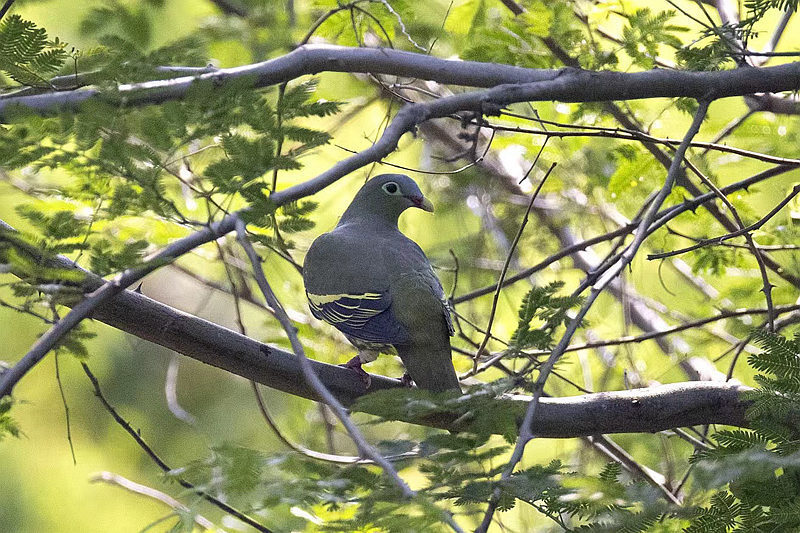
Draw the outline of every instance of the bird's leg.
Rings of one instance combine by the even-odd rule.
[[[406,387],[408,388],[412,388],[414,382],[413,381],[411,377],[408,373],[404,373],[400,380],[401,384]]]
[[[356,355],[346,363],[339,366],[353,370],[364,384],[367,389],[371,383],[371,379],[369,375],[362,367],[363,362],[360,356]]]

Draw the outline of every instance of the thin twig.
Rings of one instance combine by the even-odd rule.
[[[486,332],[484,337],[476,352],[473,362],[473,370],[477,370],[478,359],[488,343],[491,336],[491,331],[498,303],[504,280],[517,245],[527,224],[534,201],[538,195],[547,179],[558,163],[553,162],[545,174],[531,197],[519,228],[512,242],[498,280],[486,328]],[[534,161],[525,177],[532,171],[537,161]]]
[[[319,452],[308,448],[292,441],[285,436],[278,426],[266,407],[266,403],[258,387],[258,383],[251,380],[251,385],[257,400],[258,407],[263,417],[278,438],[286,447],[303,455],[311,458],[337,464],[375,464],[372,460],[356,456],[347,456],[343,455]],[[409,452],[387,458],[393,460],[415,457],[417,454],[413,452]]]
[[[66,434],[69,445],[74,466],[77,465],[76,457],[74,447],[71,430],[70,413],[69,407],[61,379],[58,353],[56,353],[54,358],[55,364],[55,375],[62,403],[64,409],[66,429]]]
[[[86,363],[82,361],[81,366],[92,384],[95,395],[117,423],[124,429],[163,472],[169,474],[172,470],[144,440],[139,431],[135,430],[116,410],[108,401],[102,393],[99,382]],[[271,530],[234,508],[211,495],[182,478],[175,475],[174,479],[183,487],[191,491],[225,512],[263,533],[271,533]]]
[[[769,252],[775,252],[788,251],[795,252],[800,250],[800,245],[790,244],[764,245],[756,243],[757,248],[762,251]],[[667,226],[667,231],[672,234],[694,242],[699,242],[703,240],[703,237],[695,237],[679,231]],[[749,245],[728,242],[718,243],[721,246],[740,249],[750,249]],[[681,261],[678,259],[674,261]]]
[[[55,321],[37,312],[27,308],[19,306],[0,300],[0,307],[8,308],[19,313],[26,314],[36,318],[47,324],[53,325]]]
[[[747,231],[743,235],[751,252],[755,258],[757,262],[762,280],[762,290],[764,293],[768,310],[768,318],[769,330],[774,332],[774,313],[772,297],[772,285],[769,279],[763,255],[754,242],[751,232]],[[687,166],[696,174],[705,185],[715,193],[720,200],[730,211],[735,221],[742,231],[745,227],[744,222],[734,205],[728,200],[727,196],[720,191],[718,187],[687,158],[686,161]]]
[[[698,450],[708,450],[713,448],[706,443],[689,434],[689,433],[679,428],[673,428],[671,431],[676,435],[682,439],[689,443]]]
[[[480,163],[484,158],[491,147],[495,131],[492,129],[492,134],[486,146],[482,155],[472,160],[468,163],[452,170],[442,171],[430,170],[414,168],[386,161],[382,159],[376,162],[378,164],[407,171],[421,174],[436,175],[451,175],[460,173]],[[356,154],[359,152],[338,144],[333,144],[338,148],[352,154]]]
[[[751,108],[742,115],[734,119],[730,122],[714,137],[709,145],[705,147],[701,155],[705,156],[712,149],[712,145],[716,145],[731,134],[737,129],[744,124],[745,121],[758,111],[755,109]]]
[[[177,384],[179,372],[180,358],[180,354],[173,353],[170,358],[165,380],[165,396],[167,401],[167,405],[171,413],[177,418],[188,424],[193,425],[196,423],[196,417],[184,409],[180,404],[177,397]]]
[[[213,530],[221,533],[225,533],[225,531],[215,526],[212,522],[201,515],[192,512],[190,508],[180,502],[162,491],[134,482],[120,475],[108,471],[104,471],[90,476],[89,482],[96,483],[102,482],[118,486],[134,493],[139,494],[160,501],[174,510],[183,513],[192,513],[192,517],[196,524],[205,530]]]
[[[295,443],[288,439],[284,434],[270,414],[260,390],[257,382],[249,380],[255,396],[260,413],[279,440],[288,448],[311,458],[339,464],[353,464],[359,462],[370,462],[372,461],[353,456],[343,456],[320,453]],[[234,273],[226,260],[224,255],[225,251],[217,240],[218,247],[221,260],[225,266],[226,275],[231,286],[230,293],[233,297],[237,323],[240,333],[247,335],[242,316],[241,307],[242,297],[248,298],[264,309],[268,309],[272,315],[276,317],[276,311],[268,306],[256,301],[252,295],[245,279],[245,271],[241,268],[235,269],[239,279],[238,284],[234,277]]]
[[[664,497],[671,503],[679,506],[682,502],[665,486],[663,480],[659,480],[656,476],[664,476],[642,465],[638,462],[621,446],[605,435],[587,436],[587,441],[594,446],[608,451],[613,459],[618,462],[627,469],[643,479],[660,491]]]
[[[504,287],[527,278],[532,274],[541,270],[561,259],[583,250],[595,244],[601,243],[631,232],[637,227],[639,220],[635,218],[632,222],[605,234],[594,237],[569,246],[546,258],[539,263],[507,278],[504,282]],[[710,192],[693,198],[659,212],[657,222],[654,226],[659,227],[683,213],[694,210],[699,206],[715,198],[715,194]],[[790,171],[793,167],[783,166],[777,166],[720,189],[725,194],[748,188],[757,183],[783,173]],[[496,288],[496,283],[457,297],[452,300],[455,305],[492,293]]]
[[[796,10],[791,9],[787,7],[784,11],[773,32],[769,40],[761,52],[765,57],[759,61],[758,59],[754,62],[759,66],[764,65],[769,59],[776,48],[787,26],[790,19]]]
[[[305,378],[309,385],[322,400],[326,404],[332,409],[348,432],[362,457],[370,459],[376,463],[400,490],[403,497],[410,500],[419,497],[399,475],[393,465],[374,448],[366,439],[358,428],[352,421],[344,407],[330,392],[315,373],[300,341],[295,328],[280,302],[270,287],[263,270],[259,256],[248,239],[244,222],[238,218],[235,226],[238,241],[244,250],[251,263],[255,279],[266,301],[276,312],[276,317],[289,338],[292,349],[299,361]],[[454,531],[461,533],[461,529],[454,521],[449,512],[441,511],[445,520]],[[423,502],[427,505],[433,505],[427,502]]]
[[[2,7],[0,7],[0,21],[3,18],[12,6],[15,0],[6,0],[6,1]]]
[[[759,229],[768,221],[772,218],[798,194],[800,193],[800,184],[793,187],[789,195],[772,209],[770,212],[755,223],[736,231],[710,239],[704,239],[692,246],[667,252],[649,254],[646,259],[650,260],[661,259],[678,255],[692,251],[706,246],[719,244],[734,237],[741,236],[749,232]]]
[[[539,369],[539,375],[535,383],[533,396],[527,407],[518,438],[510,459],[501,476],[501,481],[507,480],[512,474],[516,466],[520,462],[527,443],[534,438],[534,430],[531,425],[548,376],[568,345],[572,337],[601,292],[632,260],[644,240],[648,235],[648,230],[655,221],[662,203],[670,193],[679,173],[688,145],[699,130],[711,100],[704,100],[700,102],[691,125],[678,148],[668,171],[664,186],[652,202],[638,225],[635,238],[615,262],[608,265],[592,289],[584,304],[569,324],[564,334],[545,363]],[[486,533],[502,494],[502,489],[498,485],[492,492],[484,518],[476,533]]]
[[[602,347],[623,345],[641,342],[699,327],[716,321],[743,316],[763,314],[770,315],[770,308],[754,308],[752,309],[740,309],[721,312],[713,316],[686,322],[668,329],[650,332],[636,336],[627,336],[605,341],[600,341],[568,346],[563,352],[571,352]],[[773,316],[800,310],[800,304],[793,304],[773,307],[772,312]],[[523,352],[531,357],[550,353],[545,351]]]
[[[534,129],[517,126],[488,123],[482,126],[493,130],[544,136],[548,138],[553,137],[561,138],[574,137],[593,137],[610,138],[660,144],[674,149],[681,141],[673,139],[656,137],[640,131],[621,128],[578,126],[569,126],[559,123],[552,123],[560,127],[570,127],[580,131],[560,131],[541,129]],[[794,166],[800,166],[800,159],[794,158],[785,158],[721,144],[716,141],[708,142],[696,141],[692,143],[691,148],[703,148],[706,152],[711,150],[723,153],[728,153],[759,161],[777,164],[788,164]]]

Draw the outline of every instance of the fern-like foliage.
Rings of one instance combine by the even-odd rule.
[[[56,38],[52,40],[48,37],[46,30],[37,26],[33,22],[23,19],[16,13],[5,18],[0,24],[0,72],[22,85],[40,87],[50,87],[49,77],[59,70],[68,57],[64,44]]]
[[[518,324],[509,344],[509,351],[516,354],[528,348],[547,349],[551,347],[558,328],[568,322],[569,318],[567,314],[568,310],[582,303],[582,298],[577,296],[557,296],[558,291],[563,287],[563,282],[553,282],[543,287],[534,287],[526,294],[521,303],[518,315]]]
[[[649,8],[641,8],[628,17],[628,26],[623,29],[622,40],[624,49],[636,64],[645,68],[653,68],[660,46],[667,46],[678,50],[682,45],[682,41],[674,34],[687,31],[685,27],[669,24],[669,20],[674,17],[675,11],[664,11],[653,14]]]
[[[111,0],[90,12],[82,30],[99,36],[100,46],[75,55],[75,84],[91,83],[106,97],[85,103],[79,112],[43,117],[12,109],[0,132],[0,160],[10,173],[25,168],[34,200],[16,210],[25,223],[22,233],[0,233],[0,265],[21,278],[10,283],[21,308],[37,307],[48,309],[71,302],[83,293],[83,274],[78,270],[53,267],[47,260],[62,253],[105,277],[141,263],[146,254],[197,227],[207,225],[234,210],[242,210],[255,242],[285,252],[294,245],[286,236],[311,228],[315,201],[301,201],[276,209],[269,198],[286,172],[302,169],[301,157],[329,142],[330,136],[318,123],[338,112],[340,103],[316,98],[316,79],[289,85],[280,97],[275,89],[253,89],[253,79],[236,79],[222,85],[196,82],[185,99],[156,106],[129,108],[118,97],[117,84],[170,76],[169,66],[190,67],[207,65],[209,54],[200,31],[160,47],[150,46],[150,27],[164,3],[152,0],[144,6]],[[18,82],[52,90],[46,80],[61,67],[67,56],[62,43],[50,41],[44,30],[17,16],[9,16],[0,25],[0,69]],[[85,335],[77,330],[61,347],[83,358]],[[39,184],[47,189],[47,194],[36,194]]]
[[[11,417],[9,413],[14,402],[12,398],[8,396],[0,399],[0,442],[8,436],[17,437],[17,438],[21,436],[22,432],[17,422]]]
[[[744,4],[748,11],[747,21],[753,21],[753,23],[761,19],[771,8],[780,11],[797,11],[798,7],[798,0],[746,0]]]
[[[697,467],[697,480],[705,487],[724,487],[713,495],[709,506],[700,508],[686,531],[693,533],[740,531],[764,532],[771,531],[793,531],[800,526],[800,458],[800,436],[796,423],[800,409],[800,336],[790,339],[758,329],[753,336],[765,351],[748,357],[750,365],[762,374],[755,376],[760,388],[744,393],[744,399],[751,401],[747,416],[752,428],[719,431],[714,436],[717,447],[696,453],[693,460]]]

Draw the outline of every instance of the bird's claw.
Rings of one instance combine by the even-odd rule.
[[[371,384],[371,378],[369,374],[362,368],[362,362],[359,356],[357,355],[346,363],[339,365],[339,366],[353,370],[365,386],[365,388],[369,388]]]
[[[413,384],[413,380],[412,379],[408,373],[404,373],[400,380],[401,384],[406,387],[408,388],[412,388]]]

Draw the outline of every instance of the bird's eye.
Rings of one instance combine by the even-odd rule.
[[[394,182],[386,182],[382,187],[383,190],[387,193],[391,195],[398,195],[400,194],[400,190],[398,185]]]

